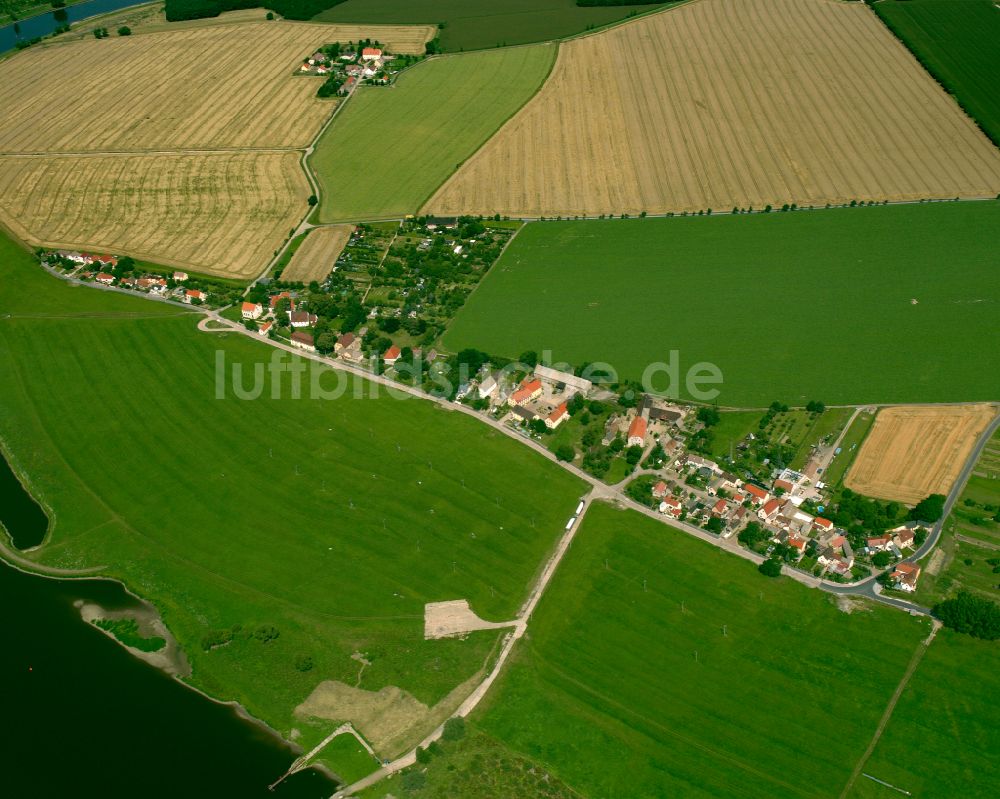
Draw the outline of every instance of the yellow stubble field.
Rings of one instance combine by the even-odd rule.
[[[864,495],[914,504],[931,494],[948,494],[980,435],[997,413],[997,407],[986,403],[969,405],[939,405],[892,407],[880,411],[844,481],[845,486]]]
[[[796,203],[801,206],[858,201],[995,196],[1000,189],[1000,154],[865,5],[834,0],[695,0],[687,4],[562,44],[554,72],[541,91],[441,187],[422,210],[431,214],[504,213],[523,217],[716,210]]]
[[[305,240],[296,251],[281,276],[282,280],[308,283],[313,280],[322,281],[328,276],[348,241],[354,229],[354,225],[334,225],[315,228],[308,233]]]
[[[296,152],[243,152],[190,154],[185,156],[152,154],[25,157],[0,155],[0,220],[24,240],[34,245],[76,249],[90,248],[228,277],[254,278],[305,212],[310,189]]]

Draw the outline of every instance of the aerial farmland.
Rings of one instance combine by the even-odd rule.
[[[10,796],[286,799],[860,799],[995,796],[1000,622],[1000,155],[996,134],[999,5],[988,0],[269,0],[162,0],[156,3],[6,1],[0,31],[0,532],[0,601],[9,610],[0,660],[6,691],[0,753]]]

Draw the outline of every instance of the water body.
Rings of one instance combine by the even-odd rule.
[[[43,542],[48,526],[48,519],[42,508],[27,491],[14,473],[4,456],[0,452],[0,522],[10,533],[15,547],[23,550],[37,546]]]
[[[136,610],[143,606],[118,583],[107,580],[57,580],[26,574],[0,561],[0,605],[4,610],[0,656],[0,794],[13,797],[96,796],[112,799],[119,797],[287,797],[291,799],[329,797],[336,784],[314,770],[301,771],[270,793],[267,786],[287,770],[296,753],[260,726],[239,716],[235,709],[211,701],[137,658],[83,619],[75,604],[84,601],[111,610]],[[0,465],[0,509],[4,524],[18,546],[37,546],[46,532],[47,518],[4,461]]]
[[[90,0],[19,21],[20,35],[16,34],[13,23],[0,28],[0,53],[14,49],[19,38],[23,40],[29,40],[50,35],[57,27],[102,14],[141,4],[135,0]],[[109,32],[114,35],[114,31]]]

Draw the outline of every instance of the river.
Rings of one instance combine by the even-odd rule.
[[[261,727],[239,716],[232,707],[216,704],[136,657],[84,620],[75,604],[82,600],[113,610],[141,607],[118,583],[106,580],[57,580],[26,574],[0,561],[0,607],[6,608],[0,650],[0,748],[1,794],[12,797],[97,796],[113,799],[117,797],[287,797],[291,799],[329,797],[336,784],[313,769],[298,773],[270,793],[267,786],[285,772],[295,756],[291,749]],[[4,482],[2,469],[10,469],[0,454],[0,505],[6,525],[31,524],[13,537],[21,546],[40,542],[38,516],[17,493],[25,491],[12,473]],[[42,512],[41,536],[48,524]]]
[[[60,26],[69,23],[73,23],[96,15],[103,14],[140,4],[150,0],[87,0],[87,1],[18,21],[20,34],[15,33],[15,23],[0,28],[0,53],[14,49],[19,38],[25,40],[47,36]]]

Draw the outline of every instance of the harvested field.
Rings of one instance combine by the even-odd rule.
[[[315,280],[320,282],[328,276],[350,237],[353,230],[353,225],[338,225],[316,228],[308,233],[305,240],[296,252],[282,274],[282,280],[308,282]]]
[[[172,154],[27,157],[0,157],[0,220],[32,245],[72,248],[94,248],[222,276],[245,278],[254,276],[301,218],[310,189],[295,152],[248,152],[191,154],[181,157]]]
[[[879,413],[844,482],[847,487],[864,495],[914,504],[932,493],[948,494],[979,436],[997,412],[996,406],[986,404],[958,406],[923,406],[888,408]]]
[[[262,22],[198,27],[99,40],[93,39],[33,48],[0,63],[0,105],[6,112],[0,119],[0,153],[74,152],[206,148],[303,147],[312,140],[335,103],[315,97],[321,79],[293,75],[302,58],[322,43],[355,39],[363,34],[387,42],[400,52],[423,52],[423,42],[433,34],[433,27],[326,26],[308,23]]]
[[[541,91],[425,203],[425,213],[500,213],[523,216],[690,211],[796,203],[801,206],[852,201],[994,196],[1000,189],[1000,153],[865,5],[827,0],[700,0],[561,45],[555,70]]]

